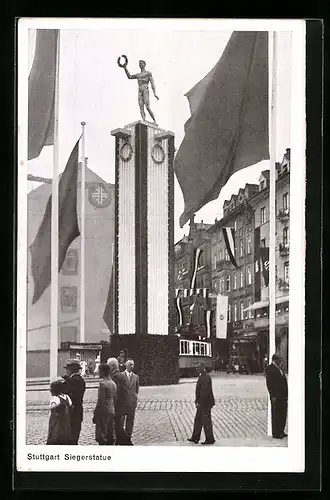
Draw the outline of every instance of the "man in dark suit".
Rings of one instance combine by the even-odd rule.
[[[66,367],[67,374],[64,378],[63,393],[67,394],[71,399],[73,407],[70,413],[71,435],[71,444],[76,445],[78,444],[83,418],[83,399],[86,387],[85,381],[80,374],[81,367],[80,365],[80,361],[76,359],[72,359],[67,362]]]
[[[131,440],[133,430],[135,414],[137,403],[139,388],[139,378],[137,374],[133,373],[134,365],[134,361],[130,359],[126,361],[126,370],[123,372],[126,378],[127,383],[128,391],[126,399],[125,412],[124,419],[125,417],[125,430],[128,436],[131,445],[133,444]]]
[[[124,429],[124,423],[126,404],[126,400],[128,392],[128,387],[126,378],[124,374],[119,371],[119,361],[115,358],[110,358],[106,361],[110,368],[110,373],[111,379],[115,382],[117,389],[117,397],[115,407],[115,423],[116,445],[126,445],[130,444],[129,439],[125,430]]]
[[[288,392],[287,379],[282,369],[282,361],[279,355],[275,354],[272,357],[272,363],[266,367],[265,371],[267,387],[271,401],[272,431],[273,438],[282,439],[288,435],[284,432],[287,415],[287,408]]]
[[[205,368],[205,364],[202,362],[196,367],[199,374],[196,386],[195,397],[196,412],[192,437],[187,440],[196,444],[199,442],[201,434],[202,428],[204,428],[205,440],[202,444],[210,445],[215,443],[212,424],[211,409],[215,404],[215,402],[212,387],[212,380]]]

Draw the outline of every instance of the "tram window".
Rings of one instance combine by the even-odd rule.
[[[195,355],[195,342],[192,343],[193,349],[193,355]]]
[[[204,350],[204,344],[201,344],[200,348],[201,346],[201,355],[203,355],[203,357],[205,353]]]
[[[198,343],[196,343],[196,354],[199,355],[200,353],[200,344]]]

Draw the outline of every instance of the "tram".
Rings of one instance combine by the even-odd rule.
[[[179,365],[180,377],[185,377],[192,376],[196,375],[196,368],[198,364],[202,361],[204,362],[207,371],[212,371],[212,351],[211,342],[208,340],[194,340],[187,338],[180,338],[179,345]]]

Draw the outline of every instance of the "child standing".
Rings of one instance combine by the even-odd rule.
[[[55,381],[50,384],[50,391],[52,396],[50,402],[50,414],[47,445],[69,445],[71,438],[70,413],[72,406],[72,402],[69,396],[63,393],[63,380],[61,379]]]

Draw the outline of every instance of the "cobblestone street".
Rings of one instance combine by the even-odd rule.
[[[267,437],[267,395],[264,376],[260,375],[229,375],[222,373],[212,373],[213,389],[217,405],[212,409],[212,417],[215,437],[218,445],[232,446],[236,445],[257,446],[287,446],[287,439],[275,440]],[[178,385],[170,386],[140,387],[139,398],[132,441],[136,445],[190,445],[186,439],[191,436],[195,412],[194,395],[196,379],[181,379]],[[33,445],[46,443],[49,413],[48,407],[49,397],[48,391],[38,387],[27,390],[27,423],[26,436],[27,444]],[[85,393],[84,404],[84,418],[79,445],[95,445],[92,417],[97,395],[97,383],[92,387],[88,387]]]

